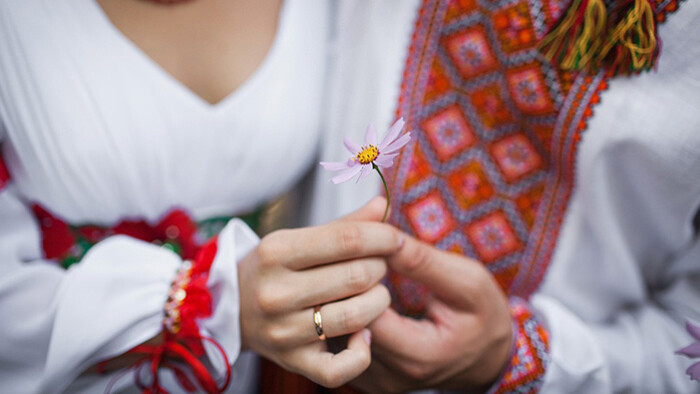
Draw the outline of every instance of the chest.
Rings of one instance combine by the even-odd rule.
[[[196,94],[211,104],[219,102],[239,87],[262,63],[272,44],[278,28],[281,0],[250,0],[219,2],[193,1],[169,5],[146,1],[122,0],[98,0],[99,5],[116,29],[164,70]]]

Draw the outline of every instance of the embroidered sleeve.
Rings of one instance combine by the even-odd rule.
[[[548,363],[549,339],[549,333],[537,316],[531,310],[528,303],[521,298],[511,297],[509,306],[513,320],[514,328],[513,332],[514,338],[509,365],[501,378],[489,392],[489,394],[513,393],[535,393],[540,389]]]

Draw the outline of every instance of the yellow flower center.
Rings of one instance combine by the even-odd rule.
[[[377,147],[373,145],[368,145],[367,147],[363,146],[361,151],[356,155],[356,159],[359,163],[364,164],[369,164],[374,161],[377,157],[379,152]]]

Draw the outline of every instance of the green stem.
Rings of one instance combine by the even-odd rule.
[[[382,181],[384,188],[387,202],[384,214],[381,222],[385,222],[389,211],[390,200],[390,196],[388,187],[385,179],[379,168],[376,164],[373,163],[373,169],[376,170],[380,177]]]

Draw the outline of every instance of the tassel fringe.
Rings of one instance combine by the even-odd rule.
[[[544,38],[539,45],[539,49],[547,59],[556,64],[564,71],[584,71],[595,73],[602,69],[606,69],[614,75],[628,75],[652,69],[656,64],[659,53],[659,40],[657,36],[656,19],[650,0],[626,0],[609,12],[602,0],[574,0],[567,11],[555,27]]]

